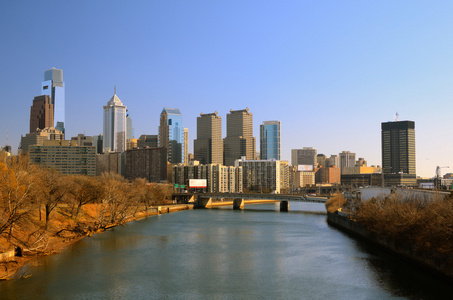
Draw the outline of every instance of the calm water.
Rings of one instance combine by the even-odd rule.
[[[453,287],[327,225],[326,216],[319,213],[325,211],[322,204],[291,202],[289,213],[280,213],[274,204],[246,206],[246,211],[234,211],[230,209],[218,209],[186,211],[152,217],[82,240],[58,255],[40,259],[39,264],[21,271],[33,275],[28,279],[0,282],[0,299],[213,299],[439,299],[453,299]]]

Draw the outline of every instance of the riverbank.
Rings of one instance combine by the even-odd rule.
[[[327,217],[328,224],[373,244],[388,252],[389,252],[425,270],[442,278],[453,283],[453,256],[446,254],[423,251],[413,246],[398,240],[391,240],[381,237],[374,232],[368,230],[364,225],[360,224],[349,218],[349,216],[340,212],[332,213],[328,212]]]
[[[7,280],[21,278],[25,278],[31,275],[20,273],[20,268],[26,264],[31,263],[38,257],[55,254],[60,252],[70,245],[84,238],[104,231],[111,228],[133,221],[156,215],[170,213],[185,210],[193,209],[193,205],[163,205],[150,207],[146,210],[140,209],[136,212],[125,218],[123,222],[111,224],[101,229],[91,229],[98,218],[99,208],[96,204],[89,204],[84,207],[82,216],[75,221],[69,219],[65,214],[65,206],[60,207],[53,215],[53,219],[49,223],[45,232],[41,232],[42,236],[46,241],[35,249],[29,249],[25,248],[18,251],[12,246],[8,246],[9,242],[5,239],[0,239],[0,245],[2,245],[2,253],[0,253],[0,280]],[[36,212],[32,221],[38,223],[39,212]],[[32,228],[28,228],[22,235],[34,234],[29,232]],[[80,230],[83,226],[84,230]],[[5,251],[8,247],[9,251]]]

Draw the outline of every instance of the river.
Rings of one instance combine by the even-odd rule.
[[[29,278],[0,282],[0,299],[453,299],[453,286],[328,225],[322,204],[290,202],[290,213],[280,213],[278,205],[271,204],[246,206],[245,211],[234,211],[230,208],[225,208],[185,211],[149,217],[79,241],[60,254],[41,258],[32,266],[21,269],[21,274],[31,274]]]

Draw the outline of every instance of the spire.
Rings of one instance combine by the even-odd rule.
[[[114,86],[114,95],[116,95],[116,83]]]

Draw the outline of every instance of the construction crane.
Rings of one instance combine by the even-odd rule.
[[[441,186],[441,169],[444,168],[449,168],[449,166],[445,166],[443,167],[437,166],[436,169],[436,178],[435,176],[436,183],[436,187],[438,190]]]

